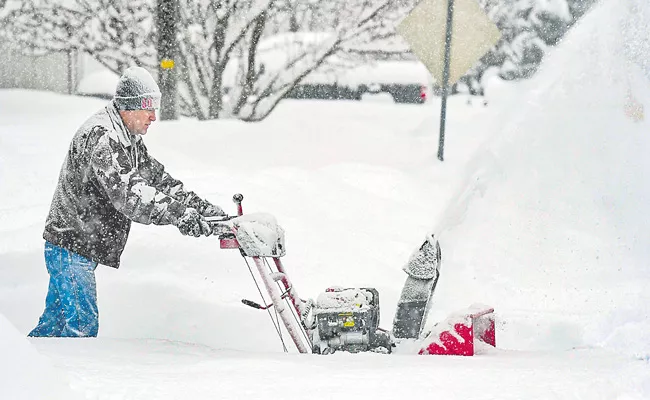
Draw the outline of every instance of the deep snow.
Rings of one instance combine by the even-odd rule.
[[[649,185],[642,178],[650,172],[648,122],[633,119],[650,106],[646,39],[638,34],[650,8],[638,0],[627,2],[637,10],[606,0],[589,14],[552,53],[535,79],[514,85],[491,81],[486,91],[490,105],[468,105],[463,97],[451,98],[445,163],[436,161],[438,102],[418,107],[381,103],[285,101],[267,121],[255,124],[226,121],[201,122],[186,120],[153,124],[145,140],[151,153],[192,189],[234,214],[233,193],[244,193],[244,211],[273,213],[286,232],[287,256],[283,259],[300,294],[314,298],[330,285],[377,287],[381,294],[382,326],[389,328],[405,275],[400,269],[430,231],[440,238],[443,254],[442,272],[429,322],[439,321],[458,309],[480,301],[497,308],[497,347],[472,358],[372,354],[320,356],[284,354],[266,314],[240,305],[241,298],[259,299],[239,253],[220,250],[215,239],[182,237],[174,228],[134,225],[119,271],[100,267],[97,272],[101,337],[91,340],[21,339],[35,324],[43,306],[48,281],[43,262],[41,232],[65,150],[75,130],[104,101],[19,90],[0,90],[0,350],[0,398],[84,398],[96,399],[253,398],[327,398],[364,395],[375,398],[434,397],[468,399],[545,399],[549,398],[650,399],[650,328],[647,261]]]

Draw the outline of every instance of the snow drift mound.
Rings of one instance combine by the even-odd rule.
[[[22,336],[4,316],[0,314],[0,396],[4,399],[38,400],[37,399],[70,400],[82,398],[72,393],[64,374],[56,370],[45,357],[41,356],[33,347],[26,338]]]
[[[585,344],[583,329],[605,312],[624,312],[639,329],[617,330],[615,326],[600,326],[603,344],[608,335],[605,331],[616,332],[618,347],[632,346],[634,352],[650,350],[637,348],[644,342],[635,338],[649,322],[647,288],[650,283],[646,260],[650,259],[650,182],[644,178],[650,171],[650,4],[642,0],[630,0],[622,4],[616,0],[604,0],[591,11],[547,58],[538,75],[521,87],[518,96],[500,104],[503,108],[492,138],[476,155],[467,172],[466,183],[438,222],[446,274],[436,295],[441,308],[454,309],[478,301],[494,305],[508,321],[501,343],[507,346],[564,348]],[[539,313],[556,321],[552,326],[540,327]]]

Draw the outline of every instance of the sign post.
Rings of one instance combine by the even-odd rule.
[[[501,32],[480,7],[476,0],[422,0],[400,24],[397,28],[398,33],[407,41],[416,57],[426,66],[442,89],[442,99],[438,158],[443,162],[446,118],[449,87],[455,83],[491,48],[501,39]]]
[[[448,4],[446,26],[445,42],[444,65],[443,69],[442,92],[441,106],[440,127],[439,139],[438,158],[440,161],[444,161],[444,143],[446,122],[447,100],[449,92],[449,85],[450,65],[451,51],[452,29],[453,22],[454,0],[448,0]]]

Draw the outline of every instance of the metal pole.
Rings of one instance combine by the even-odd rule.
[[[68,63],[67,74],[68,87],[67,90],[70,95],[74,94],[76,85],[74,73],[75,71],[75,65],[76,57],[74,57],[74,50],[70,49],[67,52]]]
[[[76,52],[74,48],[70,48],[66,51],[67,61],[67,90],[70,95],[74,94],[76,90],[76,81],[78,76],[77,65],[76,66],[77,60]],[[74,31],[71,24],[65,21],[64,26],[67,34],[69,38],[69,42],[73,43],[72,38],[74,34]]]
[[[448,0],[447,18],[446,25],[445,50],[442,89],[442,99],[440,125],[439,145],[438,154],[438,158],[440,161],[444,161],[444,146],[445,130],[447,106],[447,99],[449,91],[450,66],[453,18],[454,0]]]
[[[174,120],[178,118],[177,68],[175,68],[175,58],[178,50],[177,39],[179,9],[178,0],[157,0],[157,10],[156,21],[158,33],[157,51],[158,57],[158,80],[162,95],[160,118],[163,120]]]

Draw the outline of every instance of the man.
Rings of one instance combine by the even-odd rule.
[[[184,189],[182,182],[171,177],[165,170],[163,165],[149,155],[142,138],[155,119],[162,95],[152,76],[141,67],[130,67],[120,77],[114,98],[107,106],[88,119],[75,134],[64,162],[44,230],[46,266],[50,277],[45,309],[36,328],[28,336],[65,337],[96,337],[99,328],[95,276],[95,269],[99,263],[118,269],[132,221],[144,224],[175,225],[182,234],[198,237],[202,235],[209,236],[212,231],[204,216],[226,216],[222,209]]]

